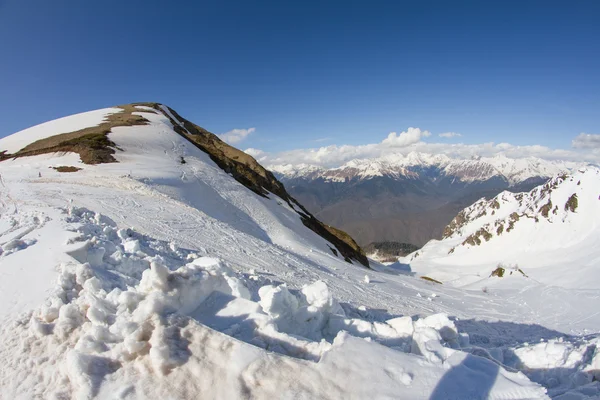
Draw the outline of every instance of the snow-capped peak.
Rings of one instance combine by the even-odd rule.
[[[509,158],[502,154],[491,157],[452,158],[444,154],[431,154],[416,152],[411,152],[406,155],[400,153],[390,154],[374,159],[354,159],[338,167],[328,169],[305,164],[295,165],[272,165],[267,167],[286,179],[302,178],[312,180],[319,178],[336,181],[351,179],[370,179],[374,177],[411,178],[422,177],[421,172],[423,168],[436,169],[440,177],[451,177],[466,183],[478,181],[484,181],[496,177],[506,181],[509,186],[513,186],[533,178],[548,178],[554,175],[567,172],[586,164],[573,162],[557,161],[550,161],[532,157],[517,159]]]

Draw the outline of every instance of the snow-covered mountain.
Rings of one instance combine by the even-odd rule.
[[[456,159],[440,154],[435,155],[412,152],[407,155],[395,154],[372,160],[353,160],[338,168],[326,169],[308,165],[282,165],[269,167],[287,187],[290,193],[320,219],[347,231],[363,246],[376,242],[390,241],[421,246],[431,239],[440,239],[444,228],[457,212],[483,196],[492,197],[504,190],[527,191],[555,175],[568,172],[586,164],[582,163],[543,160],[538,158],[512,159],[501,156],[488,158]]]
[[[277,165],[271,165],[267,167],[286,180],[302,178],[311,180],[322,179],[327,181],[342,182],[349,180],[360,180],[371,179],[375,177],[390,177],[396,179],[425,179],[436,180],[449,177],[466,183],[486,181],[493,178],[501,179],[511,186],[517,185],[529,179],[536,178],[548,178],[557,174],[570,171],[584,164],[564,161],[549,161],[533,157],[518,159],[510,159],[503,155],[492,157],[479,157],[471,159],[461,159],[451,158],[442,154],[431,154],[412,152],[405,156],[401,154],[388,155],[375,159],[358,159],[352,160],[339,167],[328,169],[306,164],[293,165],[289,164]]]
[[[360,253],[348,236],[317,221],[288,195],[284,187],[253,160],[161,104],[149,103],[115,107],[51,121],[0,140],[0,278],[0,397],[8,399],[301,398],[343,399],[384,398],[429,399],[465,398],[482,399],[538,399],[550,396],[592,396],[600,394],[598,340],[594,334],[600,331],[600,315],[594,312],[599,290],[584,291],[533,283],[524,291],[492,284],[489,292],[463,290],[421,279],[404,266],[362,265]]]
[[[349,262],[355,260],[368,267],[368,262],[364,254],[351,237],[345,233],[322,223],[315,218],[300,204],[288,194],[282,184],[250,156],[226,144],[213,134],[180,117],[175,111],[165,106],[151,103],[142,105],[130,105],[95,111],[61,119],[37,126],[3,139],[0,145],[0,160],[15,159],[34,155],[61,152],[76,152],[85,164],[115,163],[115,150],[122,151],[120,147],[106,135],[116,129],[133,126],[157,125],[157,129],[163,129],[164,121],[153,121],[146,115],[158,113],[168,120],[177,134],[208,155],[212,161],[246,188],[267,199],[270,193],[280,198],[280,206],[287,207],[297,213],[305,226],[329,242],[328,246],[333,253]],[[164,147],[165,138],[154,138],[156,143],[149,141],[145,146],[153,150],[152,145]],[[227,216],[226,205],[214,204],[216,212],[231,219],[233,215]],[[183,150],[174,148],[173,151],[179,152],[179,164],[187,164]],[[194,192],[185,196],[187,201],[191,203],[198,201]],[[283,240],[288,236],[277,233],[271,240],[275,241]],[[92,121],[93,126],[76,129],[86,120]],[[243,210],[245,214],[255,211],[249,204]],[[235,225],[239,225],[248,217],[235,221]],[[186,173],[184,169],[181,182],[186,182]],[[267,228],[260,226],[266,234],[270,234]],[[172,141],[173,147],[182,145]],[[44,137],[49,132],[58,133]],[[144,109],[144,117],[139,113]],[[67,169],[73,166],[62,166]]]
[[[407,257],[413,268],[439,280],[456,285],[481,285],[497,277],[489,277],[496,267],[501,267],[507,271],[502,275],[514,275],[514,278],[526,283],[527,277],[548,285],[575,288],[596,288],[600,275],[600,168],[586,167],[569,174],[562,174],[526,193],[502,192],[491,200],[482,199],[459,213],[446,228],[443,240],[430,242],[420,250]],[[503,272],[499,269],[494,276]]]

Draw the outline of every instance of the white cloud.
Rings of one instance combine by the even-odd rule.
[[[330,137],[327,137],[323,138],[319,138],[312,141],[316,142],[325,142],[331,140],[331,138]]]
[[[267,160],[269,154],[259,149],[251,148],[247,148],[249,149],[244,150],[244,152],[255,158],[257,161],[261,162],[265,160]]]
[[[220,139],[230,144],[238,143],[242,141],[249,135],[255,132],[256,129],[253,127],[246,129],[234,129],[225,133],[218,135]]]
[[[581,133],[573,139],[572,144],[573,148],[586,149],[600,149],[600,134],[593,134]]]
[[[451,157],[468,159],[474,157],[490,157],[501,155],[516,159],[530,157],[535,157],[550,160],[561,160],[570,161],[600,163],[600,152],[599,135],[589,135],[585,134],[577,136],[573,142],[574,149],[554,149],[540,145],[519,146],[508,143],[496,143],[492,142],[477,144],[451,143],[437,143],[423,142],[422,138],[430,136],[430,132],[415,128],[410,128],[399,134],[392,132],[380,142],[361,145],[332,145],[315,148],[300,149],[271,153],[255,149],[246,149],[247,153],[252,155],[264,165],[306,164],[330,168],[340,166],[353,159],[371,159],[394,154],[401,154],[405,155],[413,151],[434,154],[444,154]]]
[[[439,137],[448,138],[461,137],[463,136],[459,133],[453,132],[446,132],[438,135]]]
[[[388,137],[382,141],[382,144],[393,147],[405,147],[416,143],[420,141],[423,137],[427,137],[431,135],[431,133],[427,131],[422,131],[418,128],[409,127],[406,132],[401,132],[399,135],[395,132],[389,133]]]
[[[258,157],[268,154],[262,150],[254,148],[249,148],[245,150],[244,151],[244,152],[254,157]]]

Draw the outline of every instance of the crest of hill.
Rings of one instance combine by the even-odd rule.
[[[368,260],[364,252],[350,236],[344,232],[321,222],[292,197],[287,192],[284,186],[272,174],[264,168],[251,156],[225,143],[214,134],[182,117],[173,109],[158,103],[134,103],[116,107],[107,111],[103,119],[98,125],[45,137],[24,144],[22,148],[12,153],[0,147],[0,161],[49,153],[72,152],[79,154],[82,162],[86,164],[97,164],[118,162],[114,156],[115,152],[122,150],[107,137],[113,128],[149,124],[143,113],[161,113],[169,119],[175,132],[184,137],[196,147],[208,154],[215,163],[237,181],[258,195],[265,197],[271,192],[284,200],[299,214],[304,225],[325,239],[333,245],[332,252],[337,255],[339,254],[348,262],[355,260],[368,267]]]

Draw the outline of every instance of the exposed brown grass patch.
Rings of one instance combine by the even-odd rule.
[[[549,198],[548,203],[541,207],[539,211],[540,211],[543,217],[548,218],[550,212],[552,208],[552,203],[550,199]]]
[[[448,238],[465,225],[470,220],[466,216],[465,210],[461,210],[457,215],[450,223],[445,229],[443,233],[443,239]]]
[[[421,276],[420,278],[424,280],[438,284],[443,284],[442,282],[435,279],[431,278],[427,276]]]
[[[480,245],[482,242],[481,238],[483,238],[486,242],[490,240],[493,236],[484,228],[480,228],[479,230],[472,234],[468,237],[465,240],[462,244],[464,245],[468,244],[473,246]]]
[[[517,268],[517,271],[521,273],[524,277],[528,278],[528,275],[523,272],[525,271],[523,271],[519,268]]]
[[[496,232],[498,236],[502,234],[504,230],[504,227],[501,223],[497,228]]]
[[[79,154],[82,162],[86,164],[95,164],[117,162],[113,155],[117,146],[113,142],[108,139],[107,135],[113,128],[117,127],[141,125],[146,125],[149,121],[142,116],[132,114],[135,112],[145,112],[145,111],[134,107],[134,105],[117,106],[124,111],[108,115],[102,123],[96,126],[84,128],[80,130],[56,135],[33,142],[17,152],[13,154],[0,153],[0,161],[11,158],[16,158],[50,153],[63,152],[74,152]]]
[[[576,195],[575,193],[570,196],[565,205],[565,211],[569,210],[570,211],[574,213],[578,206],[578,202],[577,193]]]
[[[77,167],[71,166],[59,166],[57,167],[52,167],[52,169],[56,170],[56,171],[65,173],[76,172],[81,170],[82,169]]]
[[[520,220],[520,215],[515,212],[514,212],[510,214],[509,219],[508,226],[506,230],[506,232],[509,232],[514,229],[515,223],[516,222]]]

